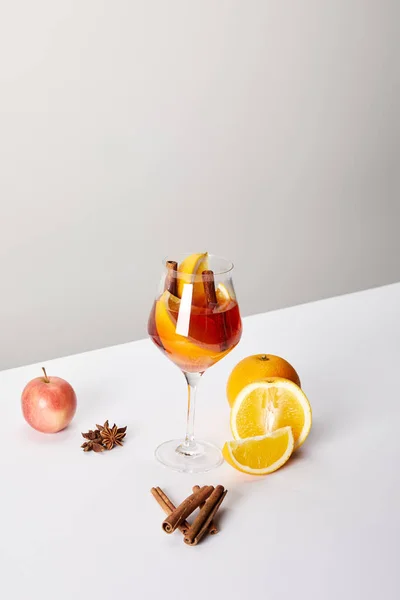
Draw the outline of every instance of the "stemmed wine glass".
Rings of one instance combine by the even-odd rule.
[[[229,353],[240,340],[242,328],[241,320],[232,280],[233,263],[219,257],[205,253],[182,257],[181,261],[171,260],[165,261],[157,296],[151,311],[148,324],[148,334],[158,348],[181,369],[186,379],[188,388],[188,406],[186,434],[184,439],[167,441],[160,445],[155,452],[157,459],[166,466],[178,471],[192,473],[205,472],[222,463],[222,455],[220,449],[210,442],[200,441],[194,438],[195,397],[198,383],[205,371]]]

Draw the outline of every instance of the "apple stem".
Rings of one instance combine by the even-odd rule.
[[[46,383],[50,383],[50,380],[47,375],[46,370],[43,366],[42,368],[44,375],[44,382]]]

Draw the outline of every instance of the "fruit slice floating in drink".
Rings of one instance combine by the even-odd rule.
[[[182,261],[178,268],[177,285],[177,292],[180,299],[182,296],[185,283],[193,285],[192,302],[194,306],[205,306],[205,296],[203,283],[201,279],[201,276],[204,271],[208,270],[209,266],[207,252],[202,254],[192,254]]]

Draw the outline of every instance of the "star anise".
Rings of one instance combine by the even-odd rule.
[[[126,431],[127,427],[118,428],[115,424],[111,428],[109,425],[108,419],[103,426],[97,425],[96,426],[99,430],[103,445],[107,450],[111,450],[116,445],[120,446],[124,445],[122,441],[126,435]]]
[[[84,452],[87,452],[92,450],[95,452],[102,452],[105,450],[104,446],[99,442],[94,440],[90,440],[86,442],[83,443],[81,447],[83,448]]]
[[[90,430],[87,432],[82,434],[83,437],[88,440],[94,440],[98,438],[100,438],[100,433],[99,429],[95,429],[97,430]]]
[[[82,433],[83,438],[88,441],[83,442],[82,447],[85,453],[92,450],[95,452],[101,452],[105,450],[102,444],[102,439],[100,435],[100,431],[97,429],[95,430],[90,430],[86,433]]]

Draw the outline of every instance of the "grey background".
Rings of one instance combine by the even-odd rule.
[[[399,3],[395,0],[218,1],[50,0],[18,0],[2,5],[0,23],[0,369],[144,337],[147,318],[160,272],[160,259],[166,254],[206,250],[232,258],[236,265],[236,286],[244,315],[400,280],[399,131]]]

